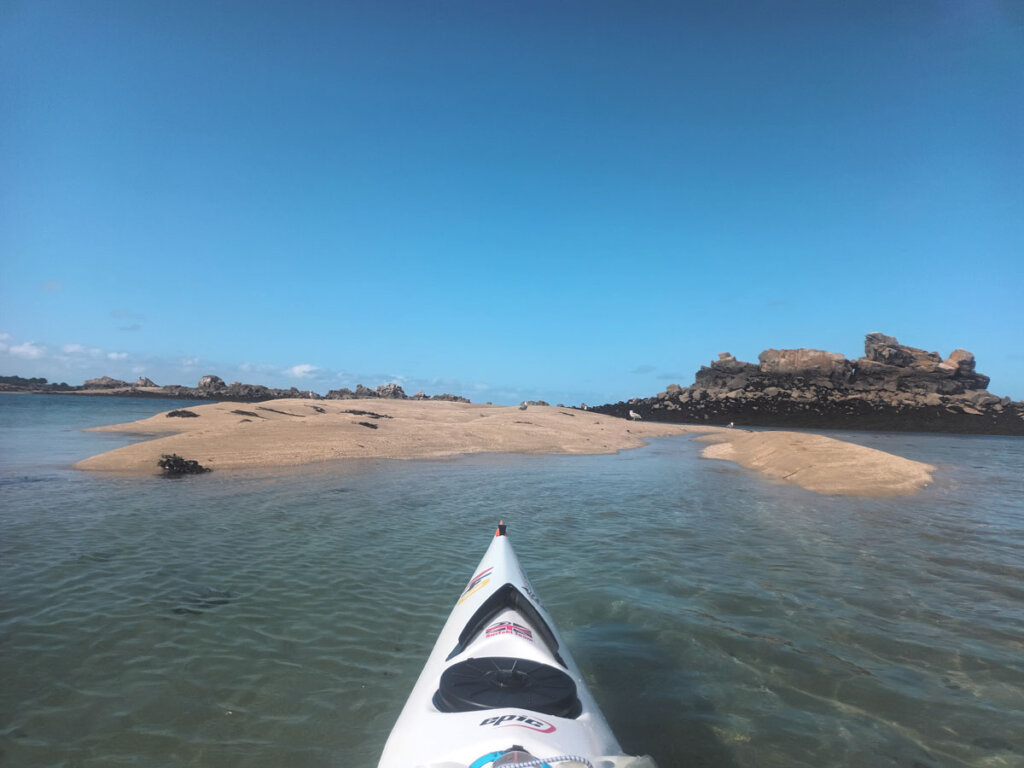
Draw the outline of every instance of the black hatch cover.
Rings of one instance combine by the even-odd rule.
[[[442,673],[438,689],[433,699],[434,706],[441,712],[462,712],[501,708],[519,708],[559,717],[576,718],[581,710],[575,683],[569,675],[561,669],[531,660],[509,657],[483,657],[469,659],[451,666]]]

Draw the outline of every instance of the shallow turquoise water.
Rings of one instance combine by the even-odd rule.
[[[698,444],[676,437],[611,457],[488,456],[436,462],[363,461],[289,474],[217,473],[180,480],[95,477],[66,468],[74,460],[125,442],[124,437],[79,432],[85,426],[141,418],[182,402],[0,395],[0,750],[0,764],[14,766],[372,766],[446,616],[479,558],[498,518],[507,520],[518,554],[625,748],[652,754],[663,767],[1024,766],[1024,440],[1006,438],[848,433],[849,439],[941,465],[936,483],[914,498],[834,499],[763,481],[729,463],[700,460]]]

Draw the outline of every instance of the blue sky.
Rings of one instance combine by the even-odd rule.
[[[1013,0],[810,2],[180,2],[9,0],[0,6],[0,373],[76,382],[99,375],[193,385],[201,375],[314,390],[398,381],[409,391],[456,392],[477,401],[605,402],[654,394],[673,382],[688,385],[698,367],[726,350],[749,361],[765,348],[811,347],[860,356],[866,332],[880,331],[945,355],[959,346],[973,351],[995,394],[1024,398],[1024,5]]]

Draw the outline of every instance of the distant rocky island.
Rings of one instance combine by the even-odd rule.
[[[865,355],[852,361],[837,353],[811,349],[767,349],[758,356],[759,363],[742,362],[726,352],[696,373],[694,384],[684,388],[675,383],[656,396],[594,407],[589,410],[620,416],[670,422],[721,425],[835,429],[853,429],[1017,435],[1024,435],[1024,403],[988,393],[989,377],[976,372],[974,354],[959,348],[945,358],[937,353],[899,344],[896,338],[879,333],[869,333],[865,340]]]
[[[448,393],[427,395],[421,391],[411,396],[407,395],[398,383],[389,383],[371,389],[360,384],[353,390],[346,388],[331,390],[324,396],[310,390],[270,388],[262,385],[233,382],[227,385],[218,375],[204,375],[195,388],[178,385],[158,385],[143,376],[133,382],[128,382],[106,376],[87,380],[80,386],[50,383],[44,378],[25,378],[17,376],[0,376],[0,392],[18,392],[52,394],[94,394],[130,397],[148,397],[245,402],[256,402],[286,398],[341,400],[374,398],[447,401],[469,403],[467,398]]]
[[[727,352],[695,374],[695,383],[686,388],[674,383],[658,395],[581,409],[622,417],[687,424],[826,429],[846,429],[1024,435],[1024,403],[989,393],[989,377],[977,372],[974,354],[959,348],[947,356],[900,344],[897,339],[877,332],[866,335],[864,356],[851,361],[838,353],[812,349],[767,349],[758,356],[758,363],[742,362]],[[238,382],[226,383],[217,375],[205,375],[195,387],[156,384],[146,377],[132,383],[104,376],[76,386],[34,378],[0,375],[0,391],[57,394],[103,394],[130,397],[154,397],[218,401],[255,402],[286,398],[338,400],[359,399],[430,400],[470,403],[470,399],[452,394],[406,394],[398,383],[331,390],[324,395],[294,387],[282,389]],[[543,401],[525,401],[520,407],[548,404]]]

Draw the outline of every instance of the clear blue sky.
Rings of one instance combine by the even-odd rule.
[[[687,386],[697,368],[725,350],[750,361],[764,348],[811,347],[860,356],[864,334],[877,330],[943,355],[960,346],[973,351],[993,393],[1024,399],[1024,8],[1018,0],[845,0],[726,2],[182,2],[6,0],[0,14],[0,372],[75,382],[100,375],[194,385],[200,375],[315,390],[398,381],[409,391],[456,392],[477,401],[596,403],[654,394],[673,381]]]

